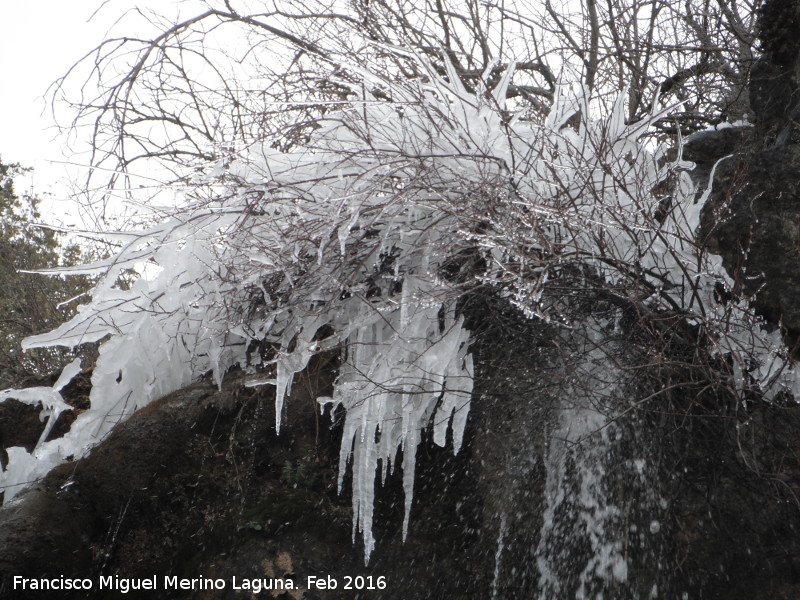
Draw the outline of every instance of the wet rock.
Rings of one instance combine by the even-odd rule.
[[[750,97],[756,125],[749,133],[728,130],[698,134],[687,141],[685,157],[698,163],[694,178],[703,191],[711,183],[711,193],[702,213],[699,238],[712,252],[722,256],[725,267],[735,283],[734,293],[753,298],[753,306],[772,328],[783,328],[788,346],[794,347],[800,339],[800,305],[796,300],[800,291],[800,178],[800,134],[797,129],[800,114],[800,3],[794,0],[769,0],[759,9],[758,28],[763,54],[752,67],[750,75]],[[712,164],[716,164],[713,183],[709,179]]]
[[[800,176],[800,145],[791,145],[771,150],[738,155],[722,162],[717,166],[713,189],[702,214],[700,238],[712,252],[723,256],[725,268],[739,287],[738,291],[754,297],[754,307],[776,328],[780,323],[787,331],[787,342],[793,347],[800,334],[800,303],[796,302],[800,291]]]
[[[0,511],[0,598],[39,598],[10,588],[10,577],[79,576],[98,581],[100,576],[222,578],[226,590],[160,591],[157,598],[239,598],[243,592],[232,589],[232,579],[293,580],[296,589],[267,590],[260,597],[319,599],[526,598],[573,597],[580,592],[615,599],[682,596],[743,600],[788,599],[800,580],[795,558],[800,555],[800,511],[792,498],[800,493],[800,414],[789,408],[752,414],[744,430],[734,404],[725,405],[722,395],[694,393],[687,375],[687,393],[660,394],[665,377],[645,362],[654,348],[626,330],[624,314],[600,349],[588,333],[526,319],[505,301],[479,295],[462,307],[476,336],[476,395],[463,450],[456,456],[426,439],[418,451],[417,479],[409,539],[402,541],[403,493],[399,474],[390,475],[379,490],[375,510],[376,551],[366,567],[360,542],[353,543],[349,476],[341,497],[336,490],[340,428],[317,411],[313,398],[328,394],[336,364],[317,364],[295,383],[281,434],[276,436],[273,390],[245,388],[235,372],[221,391],[203,381],[152,404],[114,431],[88,458],[60,467]],[[342,589],[346,576],[385,577],[385,590]],[[307,576],[329,576],[340,582],[338,590],[307,589]],[[607,319],[616,312],[587,296],[584,309],[597,319]],[[92,594],[59,594],[63,598],[118,598],[120,592],[95,589]]]
[[[92,592],[59,593],[60,598],[119,598],[119,591],[97,589],[100,576],[143,577],[224,578],[226,590],[162,591],[157,598],[241,598],[243,592],[232,589],[232,579],[293,579],[297,589],[265,591],[266,597],[305,598],[355,598],[474,597],[476,582],[484,589],[473,553],[478,527],[475,512],[456,505],[474,503],[475,476],[466,465],[467,452],[457,457],[427,441],[419,456],[420,481],[409,540],[402,542],[403,493],[399,476],[389,477],[376,510],[378,547],[368,568],[364,566],[363,547],[353,541],[349,481],[340,496],[336,490],[340,429],[316,409],[315,397],[328,394],[333,369],[316,367],[296,380],[281,436],[275,433],[274,394],[269,387],[251,390],[234,374],[221,392],[205,381],[170,395],[141,411],[117,429],[85,459],[62,466],[0,510],[0,598],[41,598],[40,592],[14,591],[12,577],[88,577],[96,584]],[[376,577],[383,575],[389,582],[384,592],[343,590],[346,576]],[[337,590],[304,589],[307,575],[335,577],[340,583]]]
[[[741,152],[750,151],[750,144],[753,134],[753,126],[732,126],[719,129],[706,130],[697,132],[688,137],[683,148],[683,158],[705,167],[712,165],[722,157]]]

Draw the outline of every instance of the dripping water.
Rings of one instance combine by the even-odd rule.
[[[495,559],[495,566],[492,584],[492,600],[497,600],[498,596],[501,569],[502,557],[504,546],[505,537],[507,532],[507,525],[506,514],[502,512],[500,519],[500,524],[496,546]]]

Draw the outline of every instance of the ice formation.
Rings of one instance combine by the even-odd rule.
[[[340,485],[349,462],[353,475],[354,533],[362,532],[367,560],[373,548],[372,507],[376,482],[394,468],[400,449],[406,501],[404,526],[407,530],[413,492],[415,452],[423,431],[432,421],[434,442],[445,445],[449,426],[455,452],[462,442],[472,390],[471,338],[457,309],[459,297],[479,286],[490,286],[532,317],[559,319],[563,316],[541,296],[544,286],[571,265],[580,264],[630,294],[630,301],[654,311],[667,309],[704,323],[721,353],[731,356],[737,386],[759,386],[771,395],[783,387],[798,392],[793,372],[784,368],[785,349],[777,338],[764,333],[743,302],[720,304],[714,300],[714,285],[730,283],[719,259],[699,251],[693,240],[701,207],[681,163],[668,163],[662,150],[651,151],[640,140],[652,122],[665,116],[672,108],[657,109],[638,123],[625,123],[624,93],[606,119],[590,121],[590,98],[580,87],[559,86],[551,112],[544,120],[511,113],[504,103],[513,65],[494,90],[466,91],[452,65],[445,78],[423,59],[410,56],[425,78],[397,81],[361,67],[343,65],[352,76],[340,84],[352,90],[350,105],[324,116],[307,141],[284,153],[263,142],[220,160],[198,179],[189,205],[147,231],[112,235],[124,244],[112,259],[71,271],[101,275],[90,301],[74,318],[52,332],[27,339],[24,347],[78,344],[105,339],[92,377],[91,408],[79,415],[65,437],[49,441],[45,432],[32,455],[21,448],[9,448],[9,463],[0,476],[7,499],[59,461],[81,457],[137,409],[211,371],[218,383],[234,364],[252,370],[252,385],[275,385],[278,426],[294,378],[317,352],[341,351],[342,363],[333,396],[319,401],[345,407],[346,417],[340,459]],[[66,409],[55,388],[3,394],[42,405],[47,416]],[[675,171],[678,182],[665,218],[656,222],[653,188]],[[118,285],[121,273],[138,265],[141,275],[130,287]],[[248,352],[252,341],[270,348],[263,357]]]

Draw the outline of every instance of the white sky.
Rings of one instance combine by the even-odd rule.
[[[173,11],[180,0],[72,0],[36,0],[32,3],[10,0],[0,0],[0,131],[0,156],[4,162],[15,162],[35,168],[33,176],[16,182],[17,192],[32,192],[43,198],[43,220],[54,223],[75,224],[76,213],[68,196],[71,188],[68,182],[80,178],[81,168],[62,164],[76,159],[74,151],[87,143],[72,139],[72,148],[67,147],[67,139],[59,136],[45,95],[48,87],[80,58],[101,42],[112,27],[130,8],[152,6],[163,12]]]
[[[0,88],[0,155],[4,162],[16,162],[36,169],[31,179],[17,182],[17,192],[32,191],[41,196],[51,194],[65,212],[64,199],[69,187],[57,183],[66,176],[64,166],[57,163],[69,158],[62,149],[65,141],[57,139],[50,111],[44,96],[48,86],[66,71],[94,43],[100,41],[108,26],[97,21],[87,22],[92,13],[101,5],[94,0],[81,0],[77,2],[65,2],[61,0],[38,0],[33,4],[8,0],[0,0],[0,58],[2,70],[2,84]],[[47,206],[46,210],[59,212],[59,208]],[[73,168],[70,174],[74,177],[77,173]]]

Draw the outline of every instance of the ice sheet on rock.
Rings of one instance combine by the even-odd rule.
[[[34,406],[42,406],[40,420],[48,420],[33,451],[29,453],[24,447],[7,447],[8,463],[5,469],[0,472],[0,490],[5,491],[4,502],[9,502],[29,484],[36,481],[45,475],[62,461],[65,455],[58,449],[71,446],[63,440],[46,441],[61,412],[73,409],[63,399],[60,392],[80,371],[80,359],[76,359],[64,368],[61,375],[52,387],[36,387],[18,390],[11,389],[0,392],[0,402],[12,398],[20,402]]]

